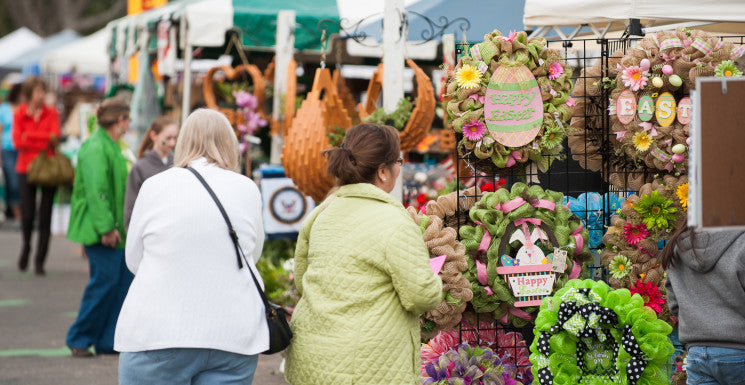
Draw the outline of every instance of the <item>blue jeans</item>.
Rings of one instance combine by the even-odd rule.
[[[745,384],[745,350],[734,349],[715,347],[693,346],[688,349],[688,355],[686,367],[688,377],[687,381],[687,385],[730,385]]]
[[[258,355],[245,355],[210,349],[182,348],[171,348],[136,352],[124,352],[119,355],[119,385],[230,385],[234,384],[248,385],[252,383],[258,360]]]
[[[1,151],[2,167],[5,182],[6,196],[6,201],[8,206],[18,206],[20,202],[18,175],[16,171],[17,151],[13,150],[6,150],[4,149]]]
[[[66,344],[71,348],[77,348],[88,349],[92,344],[95,348],[97,353],[113,353],[114,335],[117,319],[130,285],[134,277],[126,266],[123,249],[115,249],[98,244],[84,247],[89,261],[91,279],[84,291],[79,312],[76,320],[68,331]]]

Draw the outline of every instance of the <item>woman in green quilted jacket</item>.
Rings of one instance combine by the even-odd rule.
[[[293,385],[316,384],[420,384],[420,346],[419,315],[435,307],[442,299],[442,284],[429,265],[429,255],[420,231],[398,200],[389,194],[400,171],[401,163],[398,133],[391,127],[368,124],[361,124],[347,130],[342,146],[327,150],[327,172],[335,178],[338,187],[303,223],[296,248],[294,279],[301,298],[293,314],[291,325],[294,336],[288,351],[285,378]]]
[[[90,281],[84,291],[77,319],[68,331],[67,344],[75,357],[87,357],[92,355],[88,349],[93,345],[97,354],[115,354],[113,345],[116,321],[133,276],[126,266],[124,257],[125,231],[123,216],[124,197],[128,171],[126,161],[117,142],[129,127],[129,104],[114,99],[106,99],[97,110],[97,117],[100,127],[83,143],[79,152],[71,204],[71,212],[67,238],[83,244],[89,261]]]

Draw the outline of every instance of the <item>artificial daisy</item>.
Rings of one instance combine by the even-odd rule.
[[[624,239],[627,243],[631,245],[635,245],[649,236],[649,231],[644,223],[640,223],[636,225],[632,225],[629,221],[624,226]]]
[[[456,83],[461,87],[467,89],[471,89],[476,88],[480,85],[482,74],[477,68],[471,65],[466,64],[456,71],[455,76]]]
[[[688,201],[688,189],[689,185],[690,184],[686,183],[677,187],[676,191],[676,195],[679,200],[680,204],[683,209],[687,209]]]
[[[648,80],[647,75],[649,74],[645,71],[643,71],[637,66],[632,66],[623,70],[622,75],[622,79],[626,87],[628,87],[633,91],[637,91],[642,88],[646,86]]]
[[[544,133],[542,137],[542,144],[544,148],[549,150],[554,148],[562,142],[564,138],[564,133],[560,128],[554,127],[548,127]]]
[[[742,76],[743,74],[735,65],[731,60],[727,60],[722,62],[715,68],[715,76],[720,77],[725,77]]]
[[[640,131],[635,134],[632,139],[633,144],[637,151],[646,151],[651,147],[652,140],[648,133],[644,131]]]
[[[642,221],[649,229],[656,227],[660,229],[667,229],[671,222],[675,221],[675,214],[678,210],[673,206],[673,202],[660,195],[657,191],[652,191],[651,195],[645,195],[639,200],[634,208],[642,217]]]
[[[660,292],[658,287],[651,282],[644,283],[640,280],[637,280],[634,286],[630,288],[631,295],[638,294],[644,299],[644,305],[651,308],[658,314],[662,311],[662,307],[665,303],[665,301],[662,297],[662,293]]]
[[[609,263],[609,270],[612,277],[617,279],[621,279],[627,276],[631,268],[631,262],[626,256],[622,255],[618,255]]]
[[[468,123],[464,124],[462,128],[462,132],[465,138],[472,141],[476,141],[480,139],[484,136],[486,129],[485,123],[477,120],[475,120]]]
[[[548,76],[550,80],[554,80],[558,78],[564,73],[564,69],[563,68],[559,62],[554,62],[548,67],[548,71],[549,75]]]

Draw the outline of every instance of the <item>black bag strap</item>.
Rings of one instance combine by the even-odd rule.
[[[202,184],[215,202],[227,225],[230,237],[234,245],[238,262],[239,271],[243,267],[242,260],[245,261],[246,267],[250,272],[255,285],[261,297],[267,311],[271,308],[265,294],[262,289],[245,256],[240,246],[239,247],[238,237],[226,212],[221,203],[212,189],[200,174],[194,169],[188,166],[185,168],[192,172]]]

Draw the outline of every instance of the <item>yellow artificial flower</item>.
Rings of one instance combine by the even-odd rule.
[[[481,82],[482,74],[476,67],[466,64],[456,71],[455,78],[458,86],[468,89],[477,88]]]
[[[652,143],[652,140],[648,134],[644,130],[636,133],[633,137],[633,143],[637,151],[644,151],[648,150]]]
[[[680,202],[680,204],[682,208],[687,210],[688,200],[688,189],[689,185],[690,184],[686,183],[679,186],[678,187],[676,191],[676,194]]]

